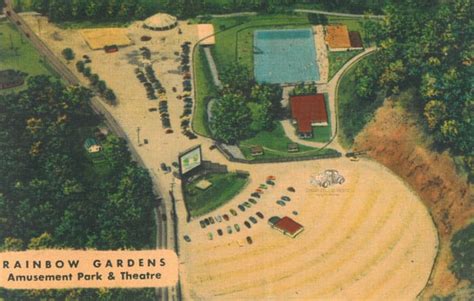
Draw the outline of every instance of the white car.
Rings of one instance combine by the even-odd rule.
[[[342,184],[345,182],[345,178],[336,170],[329,169],[320,174],[315,177],[311,177],[310,183],[313,185],[318,186],[325,188],[326,188],[332,185],[338,184]]]

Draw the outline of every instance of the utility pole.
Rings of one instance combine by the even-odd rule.
[[[139,138],[140,131],[140,127],[137,127],[136,131],[137,129],[137,142],[139,146],[141,146],[140,141],[140,136]]]

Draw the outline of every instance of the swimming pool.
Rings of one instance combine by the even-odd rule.
[[[260,83],[267,83],[290,84],[309,81],[318,81],[320,76],[318,67],[316,61],[316,52],[312,28],[305,29],[264,30],[254,31],[254,73],[256,81]]]

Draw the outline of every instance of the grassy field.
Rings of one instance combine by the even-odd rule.
[[[224,174],[218,173],[211,173],[213,174],[208,174],[195,180],[191,183],[185,186],[184,191],[186,205],[192,217],[195,217],[203,215],[212,211],[229,201],[243,189],[248,182],[248,177],[234,173],[228,173]],[[203,179],[212,183],[212,186],[205,190],[201,190],[195,187],[196,184]]]
[[[383,104],[383,95],[378,96],[374,99],[366,100],[359,98],[354,88],[357,86],[357,79],[355,75],[355,72],[357,64],[354,64],[342,78],[337,91],[339,130],[338,129],[339,140],[344,147],[349,148],[353,143],[356,136],[372,118],[375,111],[379,106]],[[371,54],[362,60],[370,60],[372,56]]]
[[[330,51],[328,55],[329,63],[329,80],[331,80],[336,73],[352,58],[362,52],[364,51],[362,50],[357,50],[353,51],[331,52]]]
[[[92,21],[85,20],[83,21],[71,21],[56,23],[56,24],[59,28],[66,29],[75,29],[96,28],[106,28],[110,27],[114,28],[118,27],[122,28],[127,27],[131,24],[131,22],[105,21],[104,22]]]
[[[239,146],[246,159],[253,160],[288,157],[300,157],[325,154],[333,152],[331,149],[322,149],[314,148],[299,144],[299,152],[293,153],[288,153],[287,148],[289,143],[294,143],[285,134],[284,130],[280,123],[278,122],[272,131],[262,131],[255,136],[246,140],[240,142]],[[251,155],[251,146],[259,145],[264,148],[264,155],[255,157]]]
[[[193,130],[197,133],[203,136],[210,137],[210,132],[207,125],[208,124],[207,105],[208,104],[207,97],[210,97],[216,93],[216,88],[213,83],[210,69],[203,50],[199,47],[194,54],[194,72],[196,79],[196,95],[195,99],[196,103],[192,121]]]
[[[253,70],[253,32],[258,29],[265,28],[289,28],[308,27],[309,23],[306,15],[262,15],[258,16],[235,17],[229,18],[214,18],[211,21],[217,31],[227,29],[216,36],[216,44],[214,49],[215,59],[220,72],[227,66],[233,63],[237,60],[249,68],[249,70]]]
[[[27,38],[21,35],[11,23],[7,22],[0,22],[0,70],[11,69],[19,70],[26,73],[30,76],[37,75],[54,75],[54,73],[46,63],[44,63],[41,57],[30,43]],[[19,92],[24,86],[2,90],[0,90],[0,93]]]

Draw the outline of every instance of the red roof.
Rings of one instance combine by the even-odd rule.
[[[286,217],[281,218],[274,226],[292,235],[296,233],[302,229],[304,227],[289,217],[285,216]]]
[[[291,109],[293,118],[297,121],[298,127],[299,132],[307,133],[312,131],[312,123],[327,123],[328,119],[324,94],[318,94],[314,95],[294,96],[290,98]]]

